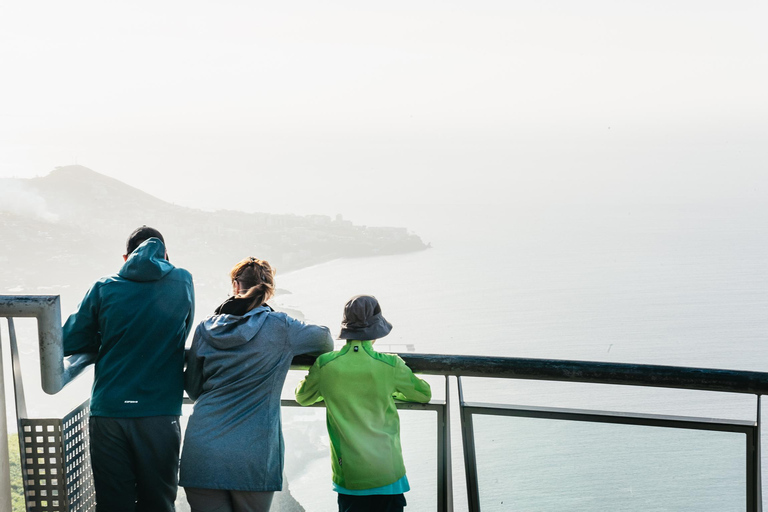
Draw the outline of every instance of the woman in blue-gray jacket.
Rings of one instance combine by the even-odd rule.
[[[333,349],[333,340],[327,327],[305,324],[273,309],[265,303],[274,295],[274,271],[268,262],[249,257],[238,263],[230,273],[234,295],[218,307],[215,313],[197,326],[187,358],[185,389],[195,403],[186,431],[181,459],[179,484],[184,487],[192,512],[215,510],[242,512],[269,511],[274,491],[282,490],[284,447],[281,426],[280,401],[281,390],[294,355],[309,353],[320,354]]]

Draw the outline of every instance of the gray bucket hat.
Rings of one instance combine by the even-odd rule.
[[[342,322],[342,327],[338,339],[352,339],[361,341],[378,339],[388,335],[393,326],[382,316],[381,308],[376,298],[370,295],[359,295],[350,299],[345,306]]]

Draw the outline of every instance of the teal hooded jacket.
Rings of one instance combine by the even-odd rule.
[[[192,277],[188,271],[176,267],[165,259],[165,246],[158,238],[150,238],[133,251],[117,274],[99,279],[88,291],[76,311],[67,320],[63,328],[64,356],[81,353],[96,353],[95,374],[90,407],[92,416],[119,417],[141,417],[167,415],[180,415],[183,392],[184,347],[194,320],[194,291]]]

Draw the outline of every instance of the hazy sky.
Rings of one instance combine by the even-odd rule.
[[[379,210],[410,203],[545,204],[561,201],[657,201],[768,200],[768,4],[764,0],[448,1],[145,1],[117,2],[70,0],[62,1],[5,1],[0,10],[0,178],[45,175],[57,166],[78,163],[174,202],[190,206],[279,212],[343,214],[354,219],[354,209],[366,205]]]

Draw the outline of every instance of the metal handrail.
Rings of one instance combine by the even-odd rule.
[[[41,381],[42,389],[49,394],[56,394],[67,384],[83,371],[87,366],[95,361],[95,354],[83,354],[65,361],[63,354],[61,312],[59,296],[43,295],[24,295],[16,296],[0,295],[0,317],[14,318],[19,317],[37,317],[40,360]]]
[[[400,353],[405,362],[417,373],[440,375],[526,379],[689,389],[762,395],[768,393],[768,373],[736,370],[640,364],[485,356]],[[49,394],[55,394],[95,360],[95,354],[84,354],[63,359],[60,296],[14,296],[0,295],[0,317],[37,317],[42,389]],[[309,368],[316,357],[304,355],[294,358],[292,367],[296,369]]]
[[[738,393],[761,395],[768,394],[768,373],[762,372],[706,368],[565,360],[458,355],[399,353],[400,356],[415,373],[467,377],[484,377],[574,382],[671,388]],[[292,368],[297,369],[309,368],[316,357],[303,355],[294,358]]]

